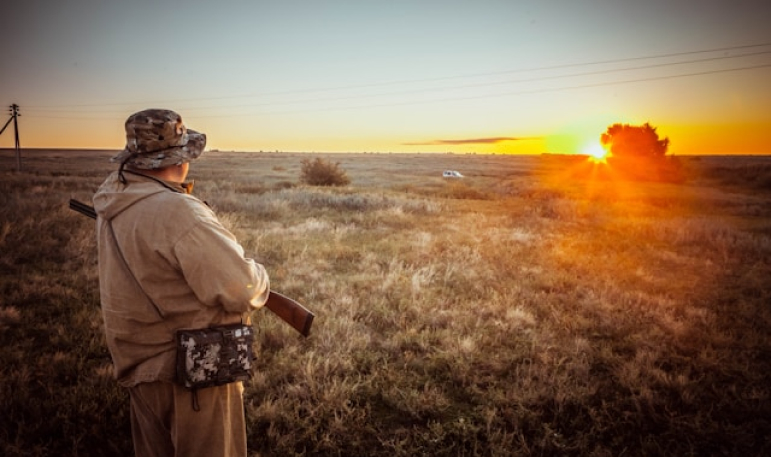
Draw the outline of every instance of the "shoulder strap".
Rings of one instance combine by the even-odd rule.
[[[112,220],[106,220],[107,224],[109,233],[113,244],[122,262],[126,269],[129,273],[137,286],[162,319],[166,318],[165,317],[161,310],[154,302],[146,292],[137,279],[125,258],[115,236],[114,231],[112,225]]]
[[[145,291],[139,282],[128,264],[116,239],[112,225],[112,221],[108,219],[107,224],[111,239],[121,260],[137,286],[141,291],[150,304],[154,307],[159,316],[163,319],[164,316],[160,309]],[[192,406],[193,410],[197,412],[200,411],[200,406],[198,400],[197,389],[192,389],[191,396]]]

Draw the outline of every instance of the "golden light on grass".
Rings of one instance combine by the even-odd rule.
[[[771,345],[768,279],[771,275],[771,159],[766,157],[682,157],[687,180],[674,182],[646,167],[655,162],[613,157],[607,166],[590,162],[584,154],[594,139],[583,137],[568,145],[555,144],[542,156],[434,154],[350,154],[321,156],[342,164],[353,184],[329,189],[297,184],[305,153],[209,153],[195,165],[196,195],[207,201],[243,244],[246,252],[269,269],[272,287],[300,300],[318,314],[311,337],[304,339],[265,311],[254,313],[259,352],[253,379],[245,385],[247,435],[253,454],[369,455],[379,457],[430,455],[712,455],[717,442],[726,455],[769,455],[764,432],[769,430],[769,364],[761,355]],[[122,455],[131,453],[128,394],[115,383],[103,339],[94,222],[65,209],[68,195],[85,202],[113,168],[109,152],[71,152],[63,162],[56,151],[29,152],[23,172],[16,172],[13,153],[0,155],[0,260],[0,323],[2,342],[0,384],[0,455]],[[461,185],[441,178],[443,169],[457,169],[467,176]]]

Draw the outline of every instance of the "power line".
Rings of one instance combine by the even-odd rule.
[[[250,108],[264,106],[287,105],[318,102],[333,101],[413,94],[417,93],[440,92],[452,91],[462,89],[508,85],[512,84],[581,77],[648,69],[707,62],[760,55],[769,55],[771,51],[764,51],[734,56],[714,57],[674,62],[654,64],[639,66],[609,69],[559,75],[540,76],[523,79],[460,85],[456,86],[414,89],[401,91],[363,95],[353,95],[341,97],[333,97],[277,102],[269,102],[253,104],[227,105],[227,108]],[[212,109],[223,108],[222,106],[210,106],[197,109]]]
[[[597,87],[619,85],[661,80],[708,75],[765,68],[771,68],[771,63],[736,68],[713,70],[673,75],[668,75],[599,83],[594,83],[553,88],[539,89],[484,95],[415,101],[389,103],[331,108],[321,108],[313,110],[302,110],[253,114],[205,115],[195,116],[199,118],[220,118],[277,115],[296,114],[314,112],[321,112],[375,108],[418,105],[436,103],[441,103],[492,98],[498,98],[506,96],[525,95],[583,89]]]
[[[671,79],[709,75],[733,72],[771,68],[771,63],[732,68],[717,69],[670,75],[653,76],[640,78],[575,85],[568,86],[507,92],[485,95],[446,98],[440,99],[422,100],[376,104],[370,104],[345,107],[329,107],[325,108],[259,113],[244,113],[213,115],[197,115],[196,118],[221,118],[255,116],[279,115],[361,109],[428,104],[501,97],[505,96],[524,95],[582,89]],[[81,117],[63,116],[35,115],[36,118],[82,120],[106,119],[109,117]],[[254,104],[244,106],[231,106],[224,108],[254,107]],[[297,101],[292,104],[309,102]]]
[[[441,81],[495,76],[520,73],[524,73],[590,66],[616,64],[626,62],[668,58],[700,54],[743,50],[771,46],[771,42],[755,44],[734,46],[672,53],[575,63],[503,71],[420,79],[334,87],[315,89],[302,89],[290,91],[244,94],[220,97],[203,97],[180,99],[158,100],[151,102],[125,102],[90,104],[38,106],[28,106],[27,110],[59,112],[73,112],[73,108],[101,108],[134,106],[138,104],[157,103],[161,102],[168,103],[201,102],[209,100],[219,100],[238,99],[273,96],[360,89],[366,88]],[[623,69],[609,69],[562,76],[548,76],[512,81],[511,82],[525,82],[537,80],[562,78],[657,67],[746,57],[771,53],[771,50],[736,55],[711,57],[686,61],[651,64]],[[381,94],[326,98],[311,100],[300,100],[284,102],[272,102],[249,105],[236,105],[235,107],[306,103],[316,101],[324,101],[394,95],[443,90],[453,90],[453,86],[446,88],[421,89]],[[508,82],[493,82],[458,86],[454,88],[479,87],[487,85],[502,85]],[[191,109],[212,109],[211,106]]]

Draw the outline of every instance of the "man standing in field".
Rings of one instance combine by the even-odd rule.
[[[111,160],[120,164],[120,168],[106,179],[94,196],[97,224],[100,296],[106,336],[118,383],[130,392],[132,437],[136,456],[246,456],[246,438],[242,383],[238,382],[191,391],[175,382],[176,330],[246,322],[248,313],[264,305],[269,293],[269,279],[263,266],[244,256],[244,250],[206,204],[189,194],[185,183],[191,161],[201,155],[206,143],[205,135],[186,128],[179,114],[169,110],[151,109],[132,114],[125,123],[127,141],[125,149]]]

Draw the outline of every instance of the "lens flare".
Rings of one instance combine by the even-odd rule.
[[[605,163],[609,153],[610,152],[599,143],[593,143],[584,148],[584,153],[588,156],[590,160],[596,163]]]

